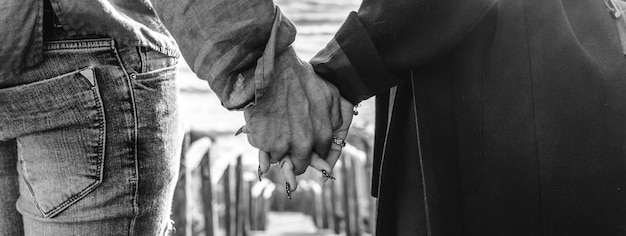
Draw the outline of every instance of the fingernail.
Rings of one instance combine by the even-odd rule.
[[[324,184],[325,183],[329,180],[327,179],[336,180],[336,179],[333,175],[329,173],[325,170],[321,170],[324,180]]]
[[[285,183],[286,187],[286,193],[289,200],[290,201],[292,201],[290,186],[290,184],[289,183]]]
[[[262,180],[262,174],[260,165],[259,164],[257,172],[258,176],[258,179],[260,183]]]
[[[237,136],[243,132],[243,130],[244,126],[240,127],[242,128],[239,128],[235,134],[235,136]]]

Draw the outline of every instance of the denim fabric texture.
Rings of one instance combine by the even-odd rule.
[[[7,141],[0,141],[0,190],[0,216],[0,235],[15,235],[19,236],[22,235],[23,227],[21,216],[17,211],[15,207],[16,200],[19,196],[18,183],[16,146],[15,139]]]
[[[144,46],[171,56],[178,57],[180,53],[174,40],[157,16],[151,1],[134,0],[116,1],[107,0],[85,1],[57,0],[1,0],[0,5],[0,34],[0,64],[0,76],[13,75],[22,68],[34,65],[41,61],[43,25],[47,23],[43,13],[45,8],[53,8],[66,28],[82,34],[95,34],[106,35],[126,45],[137,46]],[[170,4],[178,4],[176,1]]]
[[[295,38],[296,30],[291,21],[284,16],[272,0],[251,1],[245,0],[217,0],[213,1],[127,0],[122,1],[104,0],[81,1],[67,0],[2,0],[0,6],[0,43],[0,83],[6,83],[7,78],[14,78],[13,74],[41,62],[42,32],[46,24],[50,24],[50,18],[46,18],[45,11],[53,11],[63,28],[82,35],[92,34],[105,35],[125,45],[146,47],[170,56],[183,55],[193,70],[200,79],[206,80],[226,108],[233,110],[243,110],[261,101],[265,91],[271,89],[271,82],[287,68],[275,62],[280,58],[296,61],[294,54],[284,53],[293,50],[290,46]]]
[[[23,84],[0,84],[0,189],[0,214],[0,232],[4,235],[20,235],[22,228],[24,235],[162,235],[167,231],[172,198],[178,172],[182,136],[178,120],[175,58],[168,56],[145,47],[125,46],[110,38],[93,36],[74,36],[60,29],[56,29],[44,35],[43,62],[24,71],[15,79]],[[11,190],[19,186],[19,196]],[[23,227],[16,211],[22,214]]]

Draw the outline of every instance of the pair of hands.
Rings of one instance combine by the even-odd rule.
[[[247,133],[249,143],[259,149],[259,175],[267,173],[271,164],[279,163],[289,191],[295,191],[297,187],[296,176],[302,174],[310,166],[322,172],[330,173],[340,156],[342,147],[332,143],[333,136],[345,141],[352,120],[353,110],[353,105],[341,96],[334,86],[317,75],[310,64],[302,61],[295,54],[291,56],[279,57],[277,64],[281,66],[276,69],[270,85],[268,85],[263,97],[256,105],[245,110],[244,113],[246,124],[242,129],[242,133]]]

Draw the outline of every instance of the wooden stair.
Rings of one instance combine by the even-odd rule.
[[[318,230],[311,217],[299,212],[267,212],[267,226],[265,231],[252,231],[248,232],[248,235],[253,236],[338,236],[335,234],[325,230]]]

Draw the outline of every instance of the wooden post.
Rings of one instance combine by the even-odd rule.
[[[213,218],[213,211],[214,213],[213,204],[214,201],[213,196],[213,188],[211,180],[210,159],[208,152],[201,162],[202,189],[203,203],[204,211],[203,209],[204,217],[205,236],[215,236]]]
[[[266,213],[270,211],[270,206],[274,196],[274,192],[276,191],[276,185],[270,182],[264,190],[262,195],[263,201],[262,209],[260,213],[262,214],[262,220],[260,226],[261,226],[260,230],[265,230],[266,228],[267,222]]]
[[[176,229],[176,236],[182,236],[186,235],[186,212],[187,198],[185,190],[186,175],[185,158],[186,153],[189,148],[190,144],[190,135],[187,131],[184,136],[182,147],[181,151],[179,172],[178,179],[174,194],[172,208],[172,214],[171,218],[174,222],[174,225]]]
[[[323,192],[322,188],[318,182],[311,180],[310,179],[309,183],[311,187],[313,200],[312,198],[313,211],[313,215],[314,213],[313,219],[315,223],[318,228],[324,228],[324,205]]]
[[[237,156],[234,172],[235,176],[235,214],[234,219],[235,227],[234,236],[243,236],[244,226],[245,207],[244,203],[245,203],[243,191],[244,187],[243,175],[242,164],[242,156]]]
[[[350,162],[349,174],[351,176],[349,177],[351,185],[349,186],[348,190],[351,201],[349,201],[349,205],[352,223],[352,235],[358,236],[361,235],[361,219],[359,211],[360,196],[358,193],[357,180],[358,176],[356,174],[356,168],[358,167],[356,158],[351,158],[347,161]]]
[[[342,223],[344,220],[342,219],[343,215],[338,214],[342,212],[336,212],[342,210],[340,207],[344,206],[342,199],[343,193],[342,188],[343,184],[343,180],[339,181],[331,181],[331,185],[332,189],[331,194],[331,213],[333,216],[333,224],[335,233],[340,233],[342,229]],[[338,171],[340,176],[336,177],[342,179],[345,177],[342,173],[342,171]]]
[[[222,185],[224,188],[224,201],[225,207],[224,205],[225,212],[224,223],[226,236],[232,236],[232,234],[233,230],[231,229],[232,223],[232,212],[231,214],[232,209],[231,192],[231,188],[230,171],[231,167],[229,166],[224,170],[223,181]]]
[[[335,219],[333,209],[333,200],[332,196],[333,192],[333,181],[330,182],[322,185],[322,198],[324,219],[323,222],[323,228],[329,229],[336,233],[338,233],[337,232],[334,226]]]
[[[346,235],[351,236],[353,228],[351,223],[352,219],[351,214],[351,206],[350,208],[351,202],[351,188],[352,184],[349,175],[349,167],[351,163],[349,155],[344,155],[342,163],[343,164],[341,169],[343,190],[342,194],[344,219],[345,229]]]

